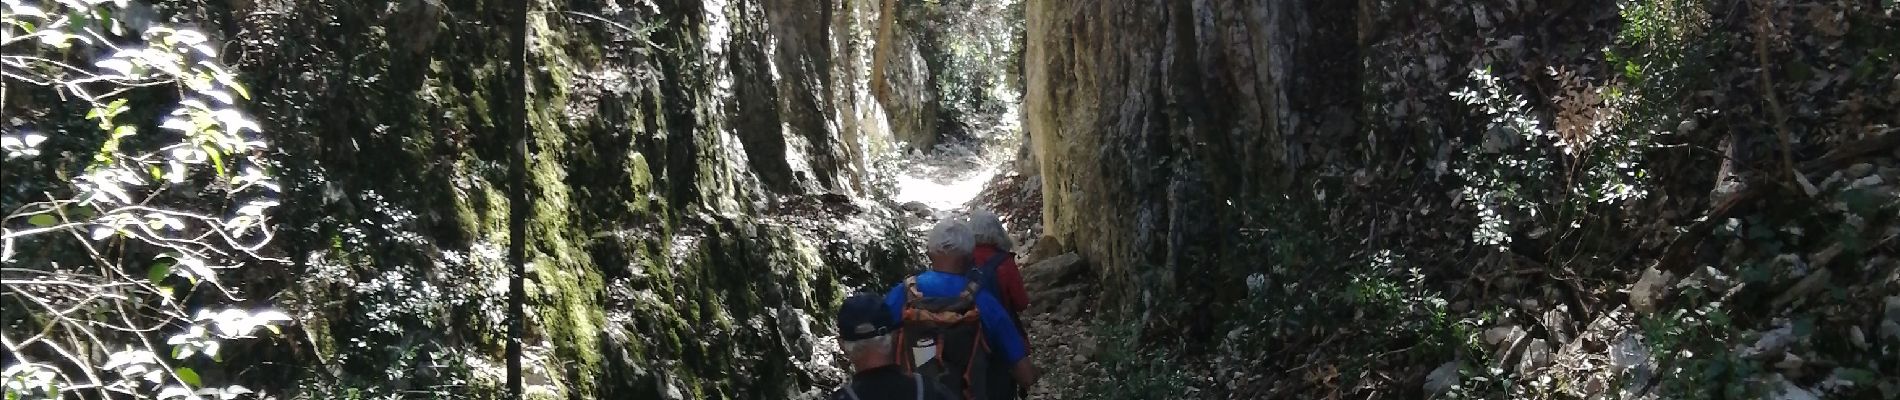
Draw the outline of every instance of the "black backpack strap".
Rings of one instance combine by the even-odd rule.
[[[979,266],[976,270],[989,274],[993,273],[1003,263],[1013,257],[1013,253],[1001,251],[999,251],[981,264]]]
[[[919,374],[912,374],[916,396],[916,400],[925,400],[925,396],[926,392],[924,382],[922,376]],[[853,400],[858,400],[854,398]]]

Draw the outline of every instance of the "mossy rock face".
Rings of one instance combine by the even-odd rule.
[[[507,332],[506,243],[524,238],[529,262],[526,331],[529,398],[776,398],[835,383],[836,371],[808,371],[816,343],[843,288],[894,277],[909,260],[909,238],[890,229],[892,214],[877,210],[774,215],[766,205],[801,199],[817,190],[851,193],[868,155],[848,150],[891,141],[855,118],[883,118],[854,108],[871,104],[862,95],[825,93],[831,88],[868,87],[864,71],[833,73],[867,64],[868,52],[808,52],[835,38],[868,37],[872,23],[835,27],[815,15],[739,16],[763,9],[765,1],[743,0],[713,11],[696,2],[657,1],[650,7],[604,10],[602,3],[537,1],[532,6],[528,102],[508,97],[510,5],[493,2],[299,0],[280,10],[249,3],[182,4],[177,17],[219,28],[258,100],[251,107],[278,149],[285,185],[279,244],[301,276],[252,290],[285,291],[284,306],[312,316],[293,339],[296,354],[271,355],[274,366],[237,373],[243,382],[295,382],[302,388],[263,388],[315,398],[434,392],[439,397],[498,398]],[[515,139],[504,134],[511,107],[526,107],[532,144],[525,185],[530,199],[526,238],[509,237],[509,169]],[[769,173],[748,161],[747,140],[788,141],[819,153],[794,162],[807,176]],[[790,122],[790,129],[735,123],[737,96],[758,91],[779,97],[748,110]],[[752,60],[751,80],[731,89],[735,60]],[[864,7],[825,1],[824,8]]]

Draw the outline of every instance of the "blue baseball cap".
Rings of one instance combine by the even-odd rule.
[[[853,341],[869,339],[888,334],[896,330],[899,325],[893,318],[882,297],[869,293],[860,292],[845,299],[838,313],[838,329],[840,341]]]

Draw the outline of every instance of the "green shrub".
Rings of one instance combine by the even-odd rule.
[[[1120,321],[1108,321],[1100,323],[1094,327],[1097,340],[1103,345],[1100,362],[1102,376],[1088,383],[1085,387],[1088,398],[1103,399],[1155,399],[1184,397],[1188,387],[1188,379],[1176,349],[1141,343],[1141,323],[1133,318]]]
[[[252,391],[210,371],[230,368],[225,344],[267,331],[276,334],[291,315],[243,299],[259,297],[228,277],[260,261],[284,262],[262,252],[275,233],[268,211],[278,205],[274,166],[264,155],[272,148],[258,137],[261,128],[241,110],[250,93],[220,61],[216,45],[204,33],[130,18],[151,11],[141,4],[99,1],[6,2],[0,20],[5,51],[7,104],[30,98],[46,106],[12,109],[0,140],[7,157],[5,191],[0,193],[0,208],[9,209],[0,241],[0,259],[4,259],[4,338],[9,364],[0,376],[6,398],[115,397],[169,398],[235,397]]]

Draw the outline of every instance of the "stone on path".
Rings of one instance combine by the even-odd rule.
[[[1057,286],[1073,276],[1080,274],[1087,269],[1085,263],[1080,256],[1074,253],[1066,253],[1028,266],[1022,270],[1025,286],[1032,288],[1049,288]]]

